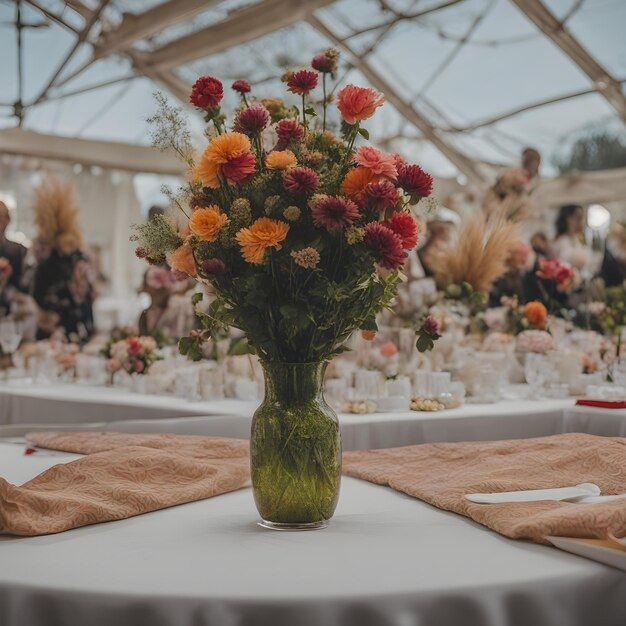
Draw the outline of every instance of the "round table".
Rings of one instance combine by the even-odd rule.
[[[445,512],[384,487],[345,477],[337,513],[326,530],[311,532],[277,532],[260,529],[249,489],[116,522],[86,527],[55,535],[32,538],[0,537],[0,623],[4,626],[343,626],[503,626],[510,625],[557,626],[623,626],[626,613],[626,576],[621,571],[545,546],[508,540],[460,516]],[[0,444],[0,475],[18,485],[55,463],[71,461],[75,455],[41,452],[25,457],[21,445]]]

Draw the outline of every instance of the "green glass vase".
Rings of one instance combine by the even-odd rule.
[[[263,402],[253,416],[250,445],[252,482],[255,502],[262,519],[261,526],[279,530],[302,530],[324,528],[334,512],[338,499],[341,474],[341,445],[338,419],[336,414],[323,398],[323,383],[326,363],[288,363],[264,362],[265,394]]]

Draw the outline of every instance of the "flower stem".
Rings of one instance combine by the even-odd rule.
[[[326,75],[324,72],[323,77],[323,82],[322,80],[323,88],[323,131],[325,131],[326,127],[326,117],[327,107],[326,84]]]
[[[303,92],[302,97],[302,113],[303,125],[305,134],[306,134],[307,128],[306,120],[305,105],[305,96]]]

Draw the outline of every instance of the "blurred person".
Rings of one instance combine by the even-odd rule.
[[[527,301],[525,291],[525,277],[527,272],[534,264],[534,260],[530,247],[521,240],[517,240],[510,249],[507,261],[507,272],[495,281],[489,295],[489,307],[496,307],[501,306],[502,297],[508,297],[517,296],[520,303],[524,303]]]
[[[531,194],[540,181],[540,173],[541,155],[539,151],[531,147],[527,147],[522,151],[521,160],[521,166],[527,176],[526,191]]]
[[[5,258],[11,266],[12,271],[8,283],[13,287],[20,290],[23,290],[23,283],[24,261],[26,256],[27,250],[24,246],[18,243],[11,241],[6,238],[6,232],[11,220],[9,209],[5,203],[0,200],[0,258]]]
[[[538,231],[533,234],[530,239],[530,245],[535,255],[536,259],[536,264],[540,260],[548,257],[549,251],[549,242],[548,237],[543,231]]]
[[[552,256],[580,271],[584,270],[589,263],[589,254],[584,242],[585,220],[585,213],[582,206],[575,204],[561,206],[555,224],[556,236],[550,247],[550,251]]]
[[[78,222],[78,209],[75,204],[71,187],[48,178],[35,191],[34,220],[39,232],[34,245],[37,252],[38,260],[33,281],[33,296],[41,310],[38,339],[50,337],[54,332],[52,325],[54,320],[71,342],[85,343],[94,332],[93,314],[94,286],[94,277],[87,257],[82,250],[83,242],[82,232]]]
[[[143,284],[140,291],[149,295],[151,300],[150,306],[141,313],[138,323],[139,335],[160,335],[166,342],[173,343],[194,328],[195,318],[193,307],[191,300],[186,294],[186,280],[179,281],[167,267],[155,267],[148,268],[144,276]]]
[[[626,225],[618,222],[613,225],[610,230],[606,241],[604,257],[602,263],[599,276],[603,279],[605,286],[609,287],[621,285],[626,281]]]
[[[453,230],[460,221],[458,214],[451,210],[441,206],[432,219],[426,224],[425,243],[417,252],[418,259],[421,264],[425,277],[433,277],[433,272],[430,259],[437,250],[444,246],[450,241]]]

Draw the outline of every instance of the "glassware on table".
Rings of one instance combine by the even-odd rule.
[[[12,363],[12,357],[19,347],[22,339],[23,332],[20,324],[14,320],[9,318],[0,320],[0,347],[2,350],[3,355],[8,361],[5,368],[3,362],[3,369],[8,370]]]
[[[536,353],[527,353],[526,356],[524,370],[526,382],[531,386],[531,397],[543,397],[545,388],[551,384],[555,384],[559,382],[559,374],[548,357],[544,354]]]
[[[324,395],[327,403],[337,411],[341,411],[348,400],[348,386],[346,378],[333,378],[325,381],[324,390]]]

